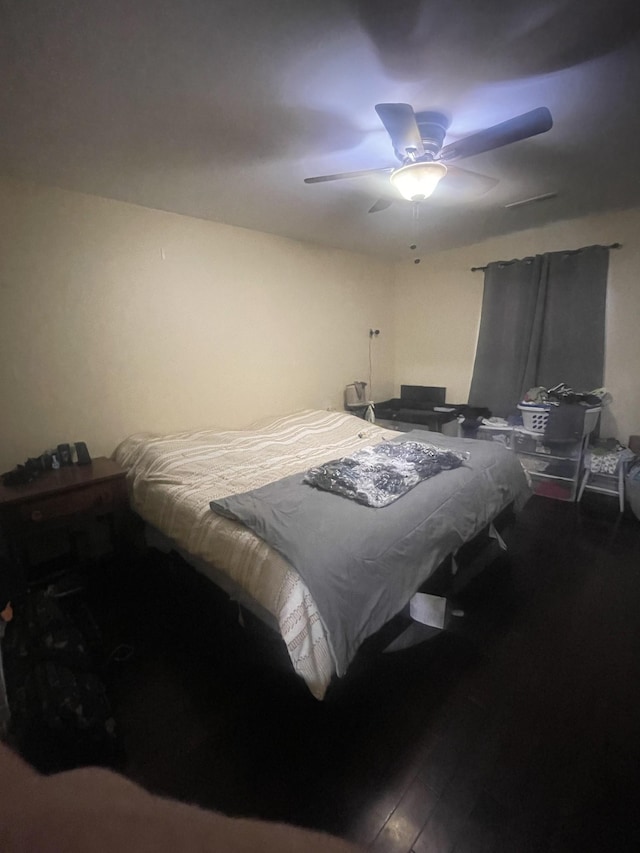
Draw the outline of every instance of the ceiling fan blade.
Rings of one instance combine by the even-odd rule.
[[[447,190],[480,196],[491,190],[499,183],[498,179],[472,171],[460,168],[459,166],[447,165],[447,174],[443,182]]]
[[[374,204],[368,211],[368,213],[373,213],[381,211],[386,209],[393,204],[393,199],[387,198],[379,198]]]
[[[501,147],[508,144],[546,132],[552,127],[553,123],[550,111],[545,107],[540,107],[496,125],[443,147],[438,159],[445,161],[461,159]]]
[[[373,174],[392,171],[394,168],[392,165],[387,167],[383,167],[329,175],[318,176],[306,178],[303,181],[308,184],[332,181],[350,178],[360,177]]]
[[[415,151],[417,157],[424,155],[424,147],[414,111],[411,105],[402,103],[393,104],[385,103],[375,105],[375,109],[390,137],[395,151],[398,157],[403,161],[408,151]]]

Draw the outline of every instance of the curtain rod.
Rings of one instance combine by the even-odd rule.
[[[622,248],[622,244],[617,242],[601,247],[608,249],[618,249]],[[474,272],[479,271],[486,271],[487,266],[478,266],[476,267],[471,267],[470,271]],[[505,264],[509,264],[515,261],[502,261],[497,263]],[[582,248],[577,250],[569,250],[569,252],[573,251],[575,252],[582,251]]]

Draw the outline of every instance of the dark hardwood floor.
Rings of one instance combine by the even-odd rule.
[[[111,655],[106,671],[117,720],[122,771],[151,790],[235,815],[250,815],[322,829],[356,841],[375,851],[430,853],[525,853],[529,851],[639,851],[640,847],[640,522],[631,516],[618,516],[615,499],[589,494],[580,506],[533,497],[506,537],[510,551],[458,597],[465,618],[451,618],[448,630],[417,646],[389,654],[366,648],[345,678],[334,685],[324,703],[316,702],[290,672],[278,642],[260,632],[239,627],[235,608],[182,564],[152,552],[139,559],[118,561],[94,579],[93,605]]]

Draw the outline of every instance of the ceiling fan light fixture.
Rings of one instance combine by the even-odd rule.
[[[432,161],[410,163],[393,171],[390,177],[391,183],[406,200],[417,201],[427,198],[433,193],[439,182],[447,174],[447,168],[443,163]]]

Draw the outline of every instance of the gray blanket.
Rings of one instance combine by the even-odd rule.
[[[382,508],[370,507],[303,483],[303,472],[249,492],[210,502],[213,511],[242,522],[284,556],[300,574],[314,598],[331,644],[338,676],[343,674],[362,642],[399,612],[445,557],[471,539],[513,501],[519,509],[531,495],[519,461],[513,453],[497,443],[453,438],[430,433],[429,440],[437,446],[470,453],[464,467],[439,473],[436,477],[422,482],[394,503]],[[421,430],[393,439],[399,441],[425,439]]]

